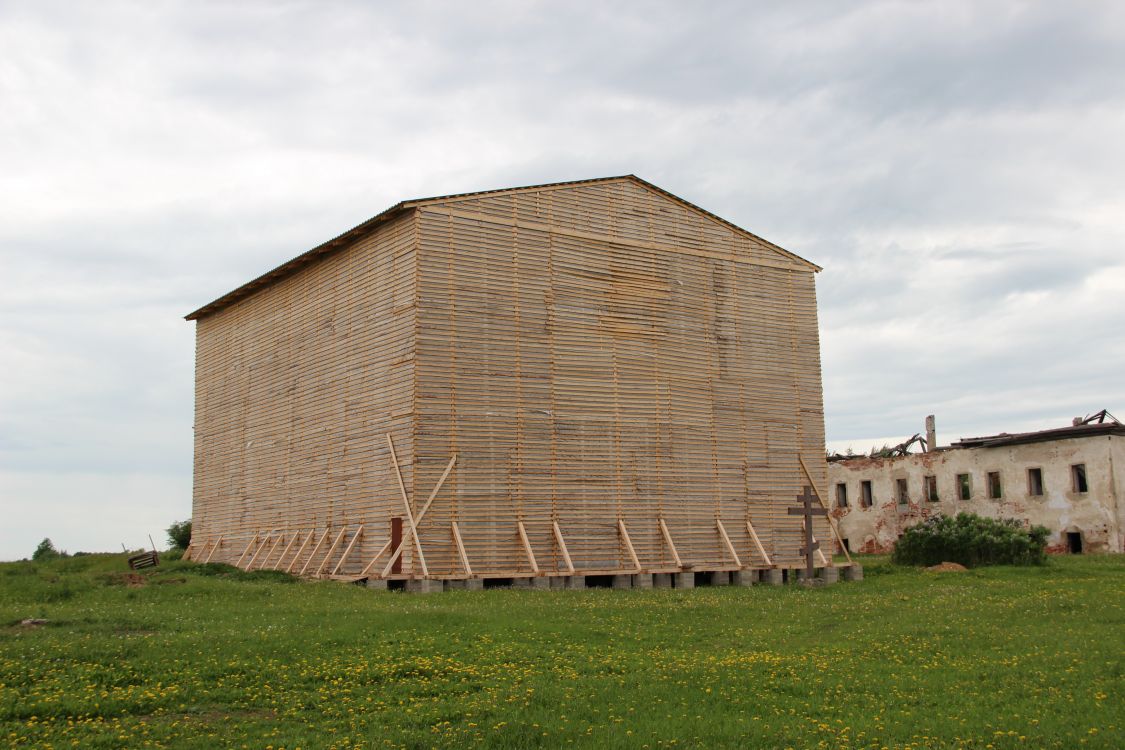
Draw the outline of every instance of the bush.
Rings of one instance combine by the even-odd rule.
[[[944,562],[955,562],[969,567],[997,564],[1025,565],[1042,564],[1046,559],[1046,544],[1049,530],[1039,525],[1025,530],[1019,521],[1012,519],[991,519],[968,513],[961,513],[954,517],[936,515],[909,529],[899,538],[892,555],[892,562],[905,565],[934,565]]]
[[[190,545],[192,529],[192,521],[189,519],[185,521],[172,523],[167,529],[168,540],[172,547],[178,549],[185,550]]]
[[[58,558],[65,555],[65,553],[60,553],[55,547],[49,538],[45,538],[38,545],[32,556],[32,560],[37,561],[44,561]]]

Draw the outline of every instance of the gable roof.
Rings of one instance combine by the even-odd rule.
[[[821,267],[698,206],[632,174],[525,186],[404,200],[337,236],[299,255],[186,315],[185,320],[197,320],[227,307],[347,246],[349,242],[369,233],[379,226],[407,211],[417,207],[445,201],[544,189],[620,181],[631,181],[689,208],[741,234],[749,236],[815,272],[820,272]]]

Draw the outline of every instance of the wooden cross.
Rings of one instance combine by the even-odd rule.
[[[806,557],[806,580],[811,582],[815,574],[814,555],[815,550],[819,548],[819,543],[814,541],[813,534],[812,521],[814,516],[827,515],[827,511],[822,507],[814,507],[812,503],[816,497],[809,486],[805,486],[802,494],[797,496],[797,500],[803,502],[802,506],[788,508],[788,516],[804,516],[804,547],[801,551]]]

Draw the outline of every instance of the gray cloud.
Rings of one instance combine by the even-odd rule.
[[[403,198],[633,172],[818,262],[828,437],[866,448],[871,436],[916,432],[925,413],[937,412],[943,438],[1050,425],[1105,406],[1120,411],[1125,279],[1125,145],[1125,10],[1109,2],[1071,6],[1013,2],[821,2],[753,7],[742,2],[416,3],[0,3],[0,398],[0,502],[6,512],[0,558],[28,554],[42,535],[74,550],[141,544],[146,533],[190,513],[193,332],[179,316]]]

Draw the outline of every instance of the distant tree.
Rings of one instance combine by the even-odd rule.
[[[39,543],[31,558],[36,561],[44,561],[57,558],[61,556],[59,551],[55,547],[49,538],[45,538]]]
[[[187,548],[191,541],[192,527],[192,521],[189,519],[185,521],[172,523],[167,529],[168,540],[173,548],[183,550]]]

